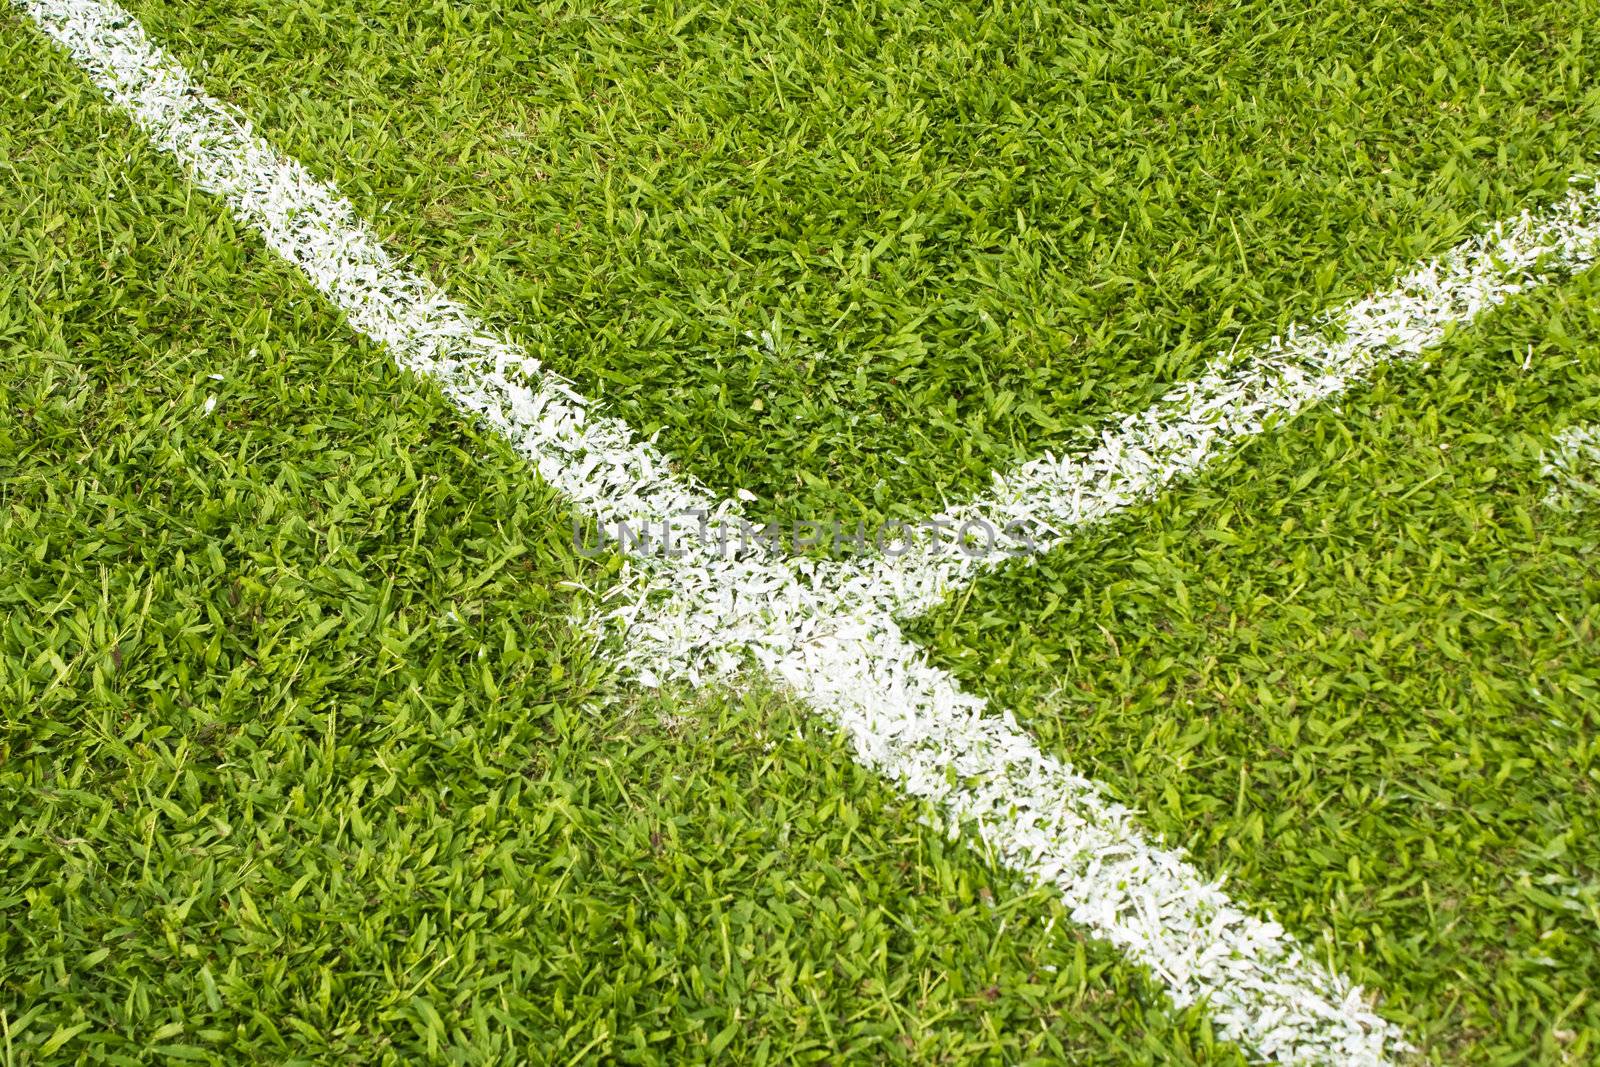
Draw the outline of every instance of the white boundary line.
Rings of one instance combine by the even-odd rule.
[[[948,591],[1009,560],[1044,553],[1064,543],[1081,526],[1107,518],[1200,471],[1244,441],[1322,401],[1340,395],[1385,364],[1416,359],[1442,342],[1449,330],[1556,276],[1567,276],[1591,267],[1600,249],[1600,184],[1572,187],[1565,198],[1547,208],[1500,223],[1408,273],[1391,288],[1356,301],[1328,315],[1311,329],[1292,328],[1289,335],[1241,356],[1221,355],[1200,375],[1175,387],[1148,409],[1110,418],[1091,445],[1056,457],[1048,455],[994,476],[992,491],[933,517],[956,532],[968,523],[997,535],[984,549],[967,555],[950,544],[914,543],[904,555],[839,566],[835,580],[848,594],[907,619],[937,605]]]
[[[816,585],[833,572],[757,552],[735,560],[700,546],[679,559],[635,561],[645,597],[630,610],[624,665],[648,682],[670,674],[699,682],[733,677],[752,656],[848,734],[859,759],[934,807],[949,824],[973,827],[1009,867],[1060,892],[1076,919],[1150,969],[1179,1008],[1205,1001],[1221,1035],[1261,1055],[1289,1062],[1381,1063],[1405,1043],[1346,980],[1305,956],[1281,927],[1243,911],[1175,851],[1151,841],[1100,787],[1039,750],[1007,715],[994,715],[905,641],[878,597],[819,597]],[[298,266],[361,332],[385,344],[401,365],[432,378],[451,400],[498,430],[583,512],[601,521],[674,521],[696,509],[725,517],[734,510],[670,470],[663,457],[616,420],[593,415],[567,383],[543,371],[514,343],[493,333],[430,283],[394,262],[346,200],[258,138],[246,122],[203,93],[122,8],[95,0],[14,0],[203,188],[218,195],[279,254]],[[1247,432],[1212,433],[1202,450],[1163,452],[1174,475],[1193,469]],[[1505,236],[1509,280],[1528,267],[1520,244],[1536,231],[1524,228]],[[1286,414],[1338,389],[1331,387],[1276,410]],[[1167,479],[1145,477],[1142,493],[1154,492]],[[1304,373],[1286,366],[1273,382]]]
[[[440,382],[456,405],[481,417],[534,462],[540,475],[586,512],[606,522],[640,522],[715,507],[715,500],[701,488],[670,474],[668,461],[618,420],[588,414],[586,402],[566,380],[545,371],[519,346],[495,334],[428,280],[399,266],[345,198],[257,136],[248,122],[202,91],[180,65],[151,43],[134,17],[117,5],[89,0],[14,0],[44,32],[66,48],[99,88],[128,112],[158,148],[178,159],[192,184],[225,200],[237,220],[260,234],[270,249],[301,270],[358,332],[384,345],[402,366]]]

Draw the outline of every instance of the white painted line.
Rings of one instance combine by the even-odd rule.
[[[698,568],[677,576],[683,586],[667,609],[637,613],[625,657],[632,670],[685,676],[689,666],[722,656],[730,669],[752,650],[760,664],[846,733],[858,760],[932,806],[946,825],[976,833],[1004,865],[1034,883],[1055,888],[1077,921],[1148,969],[1178,1007],[1205,1002],[1218,1033],[1261,1057],[1287,1063],[1377,1065],[1407,1047],[1401,1033],[1368,1005],[1360,989],[1305,954],[1279,925],[1248,913],[1175,850],[1163,847],[1138,828],[1132,813],[1067,764],[1041,752],[1009,714],[995,714],[903,639],[889,614],[817,615],[804,589],[774,570],[759,573],[752,567],[730,599],[715,572]]]
[[[1580,510],[1593,505],[1600,497],[1600,424],[1581,424],[1570,427],[1554,436],[1550,446],[1541,454],[1541,472],[1552,484],[1544,500],[1547,505],[1561,509]]]
[[[617,420],[588,414],[586,401],[563,379],[545,370],[517,344],[489,329],[427,279],[398,265],[346,199],[254,133],[248,121],[202,91],[181,66],[150,42],[136,19],[117,5],[86,0],[16,0],[43,30],[67,50],[101,90],[129,113],[157,147],[175,157],[195,186],[222,197],[238,220],[260,234],[270,249],[304,272],[358,332],[384,345],[400,365],[435,380],[456,405],[481,417],[534,462],[541,476],[589,513],[608,522],[644,523],[717,507],[711,495],[670,472],[669,461]]]
[[[629,623],[624,664],[646,682],[668,676],[700,682],[733,678],[753,658],[848,734],[859,759],[934,807],[944,821],[974,829],[1008,867],[1061,893],[1076,919],[1147,967],[1179,1007],[1205,1001],[1220,1034],[1255,1053],[1287,1062],[1379,1064],[1405,1043],[1343,978],[1305,956],[1281,927],[1245,912],[1176,852],[1150,840],[1100,787],[1039,750],[1006,714],[995,715],[903,640],[892,616],[867,595],[850,603],[820,586],[829,569],[781,561],[757,550],[736,559],[697,541],[679,559],[644,557],[634,563],[639,599],[621,613]],[[360,331],[385,344],[400,364],[434,379],[449,398],[499,431],[583,512],[604,522],[669,520],[698,509],[728,515],[733,509],[670,471],[664,458],[617,421],[592,415],[567,383],[538,369],[518,346],[488,329],[423,278],[395,263],[346,201],[256,136],[245,122],[202,93],[178,65],[150,43],[134,19],[113,4],[84,0],[15,0],[201,187],[216,193],[279,254],[299,266]]]
[[[995,476],[991,492],[935,516],[955,531],[968,523],[998,533],[992,551],[967,555],[948,546],[934,552],[926,541],[897,558],[839,566],[834,579],[848,595],[908,618],[928,609],[985,568],[1059,547],[1078,529],[1152,497],[1175,481],[1195,474],[1254,435],[1354,386],[1383,364],[1415,359],[1442,342],[1450,328],[1470,321],[1520,293],[1591,267],[1600,251],[1600,185],[1588,179],[1551,207],[1506,221],[1408,273],[1391,288],[1352,303],[1253,352],[1219,357],[1199,376],[1176,387],[1146,410],[1109,419],[1093,443],[1057,457],[1046,456]]]
[[[1152,842],[1134,825],[1130,813],[1066,764],[1040,752],[1008,714],[995,715],[901,638],[895,619],[927,605],[995,559],[915,554],[871,566],[794,563],[807,586],[755,565],[734,575],[716,565],[687,567],[673,576],[677,597],[664,608],[636,613],[627,656],[634,668],[696,678],[699,669],[732,674],[747,652],[847,731],[860,761],[876,768],[956,824],[972,825],[1009,868],[1058,889],[1076,919],[1151,969],[1179,1006],[1205,1000],[1220,1034],[1259,1054],[1285,1062],[1375,1064],[1406,1047],[1400,1032],[1367,1007],[1343,978],[1307,959],[1280,927],[1247,914],[1175,852]],[[953,530],[972,519],[998,530],[1017,520],[1030,525],[1033,541],[1046,548],[1061,543],[1073,529],[1143,500],[1277,422],[1344,391],[1383,363],[1415,358],[1442,341],[1448,331],[1521,293],[1591,267],[1600,248],[1600,185],[1589,182],[1546,210],[1526,213],[1416,269],[1390,290],[1341,309],[1317,332],[1301,332],[1242,358],[1225,358],[1145,412],[1126,417],[1091,450],[1026,464],[990,497],[944,513]],[[843,608],[820,613],[810,589],[837,581]]]

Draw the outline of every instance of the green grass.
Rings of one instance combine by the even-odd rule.
[[[0,1046],[8,1062],[499,1060],[1238,1063],[1197,1011],[1173,1017],[1143,975],[1074,931],[1059,908],[934,833],[779,694],[629,693],[609,674],[592,615],[617,563],[573,550],[568,512],[522,463],[352,335],[311,290],[174,174],[19,18],[0,12],[0,1011]],[[1150,396],[1208,356],[1380,284],[1409,261],[1560,187],[1597,158],[1596,3],[1246,4],[660,6],[140,0],[145,25],[284,148],[342,186],[394,245],[721,490],[752,488],[775,513],[909,513]],[[1600,417],[1600,281],[1582,279],[1508,308],[1441,351],[1254,443],[1210,473],[1032,566],[992,575],[917,629],[936,657],[1146,814],[1147,823],[1374,990],[1435,1062],[1579,1064],[1600,1051],[1599,723],[1600,514],[1546,509],[1536,455],[1556,430]]]
[[[567,514],[518,460],[353,336],[294,275],[195,194],[16,21],[0,21],[0,220],[0,643],[0,1053],[10,1063],[574,1061],[586,1054],[637,1063],[827,1061],[842,1055],[903,1062],[1239,1062],[1196,1012],[1175,1020],[1139,972],[1074,933],[1053,901],[1017,891],[964,848],[922,828],[912,810],[772,695],[635,698],[609,679],[587,615],[613,564],[574,553]]]
[[[131,4],[161,41],[204,70],[209,90],[237,103],[277,144],[340,185],[399,247],[559,369],[725,494],[745,488],[776,516],[922,514],[945,493],[986,487],[989,472],[1061,442],[1109,412],[1142,407],[1161,387],[1237,341],[1262,342],[1289,323],[1381,285],[1419,256],[1446,248],[1475,226],[1555,194],[1600,155],[1600,8],[1596,0],[1351,0],[1225,4],[1131,0],[1064,5],[930,0],[911,5],[803,0],[693,4],[246,0]],[[744,336],[773,333],[772,350]]]
[[[1388,994],[1390,1003],[1446,1062],[1591,1062],[1600,1044],[1600,797],[1600,515],[1547,507],[1539,454],[1557,430],[1600,417],[1600,280],[1592,275],[1514,306],[1461,333],[1425,367],[1394,368],[1338,406],[1320,409],[1244,449],[1201,481],[1078,539],[1067,553],[985,578],[967,597],[921,625],[923,639],[967,682],[1017,708],[1043,739],[1148,813],[1146,821],[1314,942],[1331,935],[1327,953],[1338,966]]]

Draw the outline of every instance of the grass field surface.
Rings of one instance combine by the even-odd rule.
[[[581,590],[604,585],[612,561],[583,559],[570,546],[570,519],[511,454],[351,336],[291,272],[236,232],[216,205],[194,195],[15,20],[6,24],[5,169],[40,179],[7,184],[4,345],[3,655],[5,880],[0,1031],[14,1063],[75,1059],[575,1059],[648,1045],[633,1061],[826,1059],[843,1052],[920,1061],[1076,1056],[1234,1062],[1237,1052],[1211,1042],[1202,1016],[1172,1021],[1136,970],[1068,930],[1059,907],[973,862],[771,695],[716,701],[628,698],[605,679]]]
[[[1034,714],[1030,726],[1095,776],[1120,784],[1149,821],[1314,940],[1327,931],[1340,966],[1404,1002],[1449,1061],[1537,1053],[1548,1062],[1582,1062],[1593,1053],[1600,867],[1593,831],[1600,817],[1600,753],[1595,746],[1600,681],[1598,516],[1548,507],[1540,456],[1554,432],[1593,417],[1600,392],[1600,289],[1591,277],[1520,304],[1459,335],[1425,367],[1392,369],[1346,403],[1314,412],[1244,451],[1200,482],[1079,539],[1070,552],[984,578],[968,596],[921,624],[927,641],[970,683]]]
[[[198,1061],[1244,1063],[1200,1008],[1174,1013],[1145,972],[1079,931],[1059,902],[945,836],[778,689],[640,692],[616,676],[601,604],[623,561],[577,551],[569,508],[507,447],[359,337],[299,277],[181,177],[19,13],[0,11],[0,827],[0,1046],[8,1063]],[[1376,288],[1485,223],[1557,196],[1600,150],[1594,4],[882,5],[683,6],[140,0],[129,5],[151,34],[280,148],[346,191],[392,247],[723,494],[754,493],[756,515],[912,517],[1192,375],[1207,359]],[[1264,435],[1204,474],[1030,562],[992,571],[911,628],[935,660],[1140,812],[1143,823],[1366,989],[1427,1062],[1581,1064],[1600,1054],[1600,781],[1599,510],[1552,503],[1544,456],[1561,433],[1600,420],[1600,281],[1586,276],[1546,288],[1453,333],[1443,348]]]
[[[151,32],[287,152],[336,183],[400,250],[570,378],[727,496],[744,488],[776,516],[917,514],[1116,411],[1138,408],[1212,356],[1381,285],[1416,259],[1562,188],[1600,149],[1593,71],[1600,57],[1589,4],[1333,4],[1310,14],[1300,5],[1011,4],[632,6],[235,2],[130,4]]]

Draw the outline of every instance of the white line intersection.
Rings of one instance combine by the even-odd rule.
[[[727,684],[754,662],[848,735],[857,759],[930,806],[940,820],[982,840],[1006,868],[1059,892],[1075,919],[1149,970],[1178,1008],[1204,1002],[1220,1034],[1259,1056],[1290,1062],[1382,1063],[1407,1046],[1399,1030],[1370,1007],[1360,989],[1306,954],[1280,926],[1243,908],[1181,855],[1150,837],[1100,786],[1040,749],[1012,718],[962,688],[901,635],[898,619],[923,610],[1009,553],[979,559],[920,550],[898,559],[848,563],[789,560],[759,545],[733,554],[690,535],[705,515],[713,528],[740,519],[739,506],[672,472],[668,459],[619,421],[593,412],[573,388],[387,253],[347,200],[256,135],[247,122],[213,99],[117,5],[99,0],[14,0],[184,172],[307,277],[360,333],[382,342],[399,364],[433,381],[453,403],[495,429],[585,516],[604,524],[668,525],[682,532],[687,548],[679,558],[637,556],[630,565],[621,666],[647,685],[678,677],[699,684]],[[1410,358],[1439,343],[1447,329],[1536,286],[1588,268],[1600,247],[1600,188],[1590,185],[1539,213],[1527,213],[1409,273],[1394,288],[1339,310],[1318,328],[1238,359],[1224,359],[1147,410],[1117,421],[1087,449],[1033,461],[997,479],[994,492],[944,513],[949,519],[1031,523],[1047,548],[1062,544],[1074,530],[1152,496],[1282,419],[1343,391],[1385,362]]]

